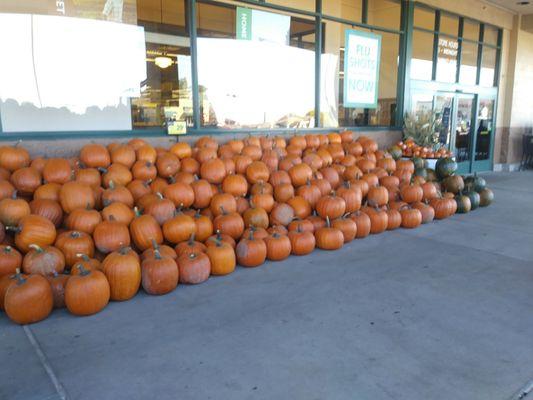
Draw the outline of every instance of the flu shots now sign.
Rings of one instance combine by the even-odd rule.
[[[381,36],[375,34],[353,30],[345,30],[344,80],[344,101],[343,103],[345,108],[377,108],[381,44]]]

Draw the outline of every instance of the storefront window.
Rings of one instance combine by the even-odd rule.
[[[333,23],[327,23],[328,32],[339,30],[336,35],[340,41],[336,48],[333,43],[326,47],[326,53],[339,59],[338,100],[338,126],[395,126],[398,61],[399,35],[382,32],[372,32],[381,35],[381,54],[378,87],[378,100],[376,108],[344,108],[344,53],[345,49],[344,36],[345,29],[354,29],[349,26]],[[324,126],[337,126],[327,122],[324,121]],[[367,32],[366,30],[356,29],[357,31]]]
[[[440,33],[444,33],[450,35],[457,36],[458,34],[459,23],[459,19],[457,16],[453,16],[443,13],[442,13],[440,17],[440,25],[439,29]]]
[[[490,87],[494,86],[495,71],[495,67],[496,63],[497,53],[496,49],[489,47],[485,46],[483,47],[482,64],[480,74],[480,85],[483,86]]]
[[[246,128],[261,129],[284,128],[311,128],[314,123],[314,84],[315,66],[314,43],[314,21],[268,11],[232,6],[215,6],[207,3],[204,9],[198,11],[200,26],[198,42],[198,70],[201,126],[231,129]],[[236,31],[237,21],[241,23],[242,30]]]
[[[311,11],[315,12],[315,0],[299,0],[296,2],[289,2],[285,0],[266,0],[267,4],[268,3],[285,6],[293,8],[296,8],[300,10]]]
[[[480,24],[477,22],[469,20],[465,18],[464,20],[463,27],[463,38],[468,40],[477,41],[479,40],[479,28]]]
[[[462,46],[461,55],[460,78],[459,80],[461,84],[474,85],[476,84],[477,68],[478,49],[478,45],[470,42],[463,41]]]
[[[435,26],[435,12],[429,9],[421,7],[416,7],[414,11],[414,26],[417,27],[430,30],[434,30]]]
[[[399,29],[400,27],[401,4],[397,1],[391,0],[369,0],[368,15],[368,24],[394,29]]]
[[[362,7],[363,0],[333,0],[331,1],[323,1],[322,4],[323,14],[341,18],[352,21],[357,22],[362,22],[362,17],[363,5]]]
[[[413,31],[413,42],[411,66],[411,78],[419,80],[432,80],[433,54],[433,45],[434,35],[432,34],[416,30]]]
[[[451,38],[441,35],[439,36],[438,45],[437,72],[436,80],[442,82],[449,82],[453,83],[456,79],[458,44],[457,39]]]
[[[484,36],[483,41],[485,44],[489,44],[495,46],[497,45],[498,39],[498,30],[495,28],[491,26],[485,25],[484,30]]]

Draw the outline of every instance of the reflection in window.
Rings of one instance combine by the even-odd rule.
[[[455,82],[456,78],[458,46],[458,41],[441,35],[438,41],[437,75],[435,80],[443,82]]]
[[[478,45],[473,43],[467,42],[463,42],[462,45],[461,55],[460,78],[460,84],[476,85],[477,69]]]
[[[414,11],[414,26],[426,29],[433,30],[435,29],[435,14],[434,10],[427,9],[422,7],[416,7]]]
[[[485,46],[483,48],[482,60],[482,64],[480,74],[480,85],[483,86],[490,87],[494,86],[495,80],[495,67],[496,63],[497,53],[496,49]]]
[[[400,23],[401,5],[399,1],[391,0],[381,0],[379,1],[370,1],[368,11],[368,24],[385,27],[393,29],[400,29]]]
[[[476,141],[476,149],[475,160],[485,160],[489,159],[493,125],[494,100],[481,98],[479,101],[478,116],[478,127]]]
[[[445,13],[441,13],[439,29],[439,32],[450,35],[457,36],[459,27],[459,19],[457,16],[449,15]]]
[[[120,130],[132,129],[129,98],[139,96],[139,85],[146,77],[144,29],[131,25],[87,19],[25,14],[0,14],[0,35],[11,40],[0,40],[0,54],[10,54],[0,62],[1,116],[3,131],[99,130],[115,129]]]
[[[433,52],[433,35],[425,32],[414,30],[413,35],[413,44],[411,66],[411,78],[419,80],[432,80]]]
[[[479,30],[480,24],[477,22],[466,19],[464,19],[463,28],[463,38],[466,39],[476,41],[480,40],[479,39]]]

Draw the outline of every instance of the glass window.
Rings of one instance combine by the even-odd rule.
[[[184,1],[162,0],[137,0],[137,6],[138,24],[144,26],[146,30],[158,32],[166,32],[170,33],[175,32],[177,27],[181,27],[181,33],[185,35],[185,5]]]
[[[411,66],[411,78],[421,80],[432,80],[433,52],[433,45],[434,35],[426,32],[414,30],[413,35],[413,42]]]
[[[440,35],[438,42],[437,74],[436,80],[443,82],[455,82],[456,80],[457,63],[458,41],[454,39]]]
[[[325,15],[329,15],[346,19],[352,21],[361,22],[362,18],[362,0],[337,0],[335,1],[328,1],[322,2],[323,12]]]
[[[455,16],[449,15],[445,13],[441,13],[439,32],[451,35],[456,36],[458,35],[459,23],[459,18]]]
[[[219,6],[204,4],[210,8],[204,10],[203,15],[199,13],[201,29],[198,40],[198,70],[200,105],[200,117],[202,126],[207,126],[231,129],[238,128],[260,129],[283,128],[308,128],[314,125],[314,84],[315,80],[314,21],[268,11],[247,8],[251,18],[254,22],[250,31],[250,40],[236,39],[235,29],[237,13],[235,9]]]
[[[353,29],[350,26],[327,22],[328,34],[334,32],[338,42],[326,41],[326,53],[322,59],[322,68],[326,68],[333,59],[337,66],[338,79],[334,79],[329,75],[325,79],[323,74],[322,88],[321,113],[323,125],[327,127],[344,126],[395,126],[398,61],[399,35],[381,32],[382,40],[379,81],[378,82],[378,103],[376,109],[350,108],[344,108],[344,79],[343,75],[344,65],[344,42],[346,29]],[[332,118],[331,110],[338,110],[338,117]]]
[[[489,47],[484,46],[483,49],[482,60],[482,64],[480,74],[480,85],[483,86],[490,87],[494,86],[495,74],[495,67],[496,63],[497,53],[496,49]]]
[[[373,0],[369,1],[368,14],[368,24],[385,27],[393,29],[400,29],[400,22],[401,6],[398,1],[390,0]]]
[[[488,160],[490,153],[490,148],[492,137],[493,126],[494,100],[489,98],[480,98],[478,110],[478,128],[476,137],[475,160]]]
[[[462,45],[461,55],[460,78],[459,80],[461,84],[476,85],[477,67],[478,49],[478,45],[474,43],[467,42],[463,42]]]
[[[269,3],[294,8],[301,10],[310,11],[314,12],[315,10],[315,0],[299,0],[296,2],[289,2],[285,0],[268,0],[265,2]]]
[[[483,41],[484,43],[496,46],[498,41],[498,29],[494,27],[486,25],[485,24],[484,31],[484,36]]]
[[[463,38],[466,39],[476,41],[480,40],[479,39],[479,30],[480,24],[471,20],[469,20],[465,18],[464,20],[463,29]]]
[[[434,30],[435,26],[435,12],[432,10],[420,7],[416,7],[414,11],[414,26],[430,30]]]

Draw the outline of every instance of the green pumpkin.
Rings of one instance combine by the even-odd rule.
[[[426,181],[430,181],[434,182],[437,181],[437,175],[434,169],[428,168],[426,168],[426,172],[427,178],[426,176]]]
[[[396,145],[389,147],[388,151],[391,155],[394,160],[398,160],[402,157],[403,153],[402,149],[398,146]]]
[[[456,194],[460,192],[464,189],[465,185],[463,178],[459,175],[453,175],[455,176],[450,176],[444,179],[443,184],[445,190],[453,193]]]
[[[457,164],[452,158],[446,157],[448,158],[441,158],[437,160],[435,169],[438,177],[441,179],[443,179],[454,174],[457,169]]]
[[[480,192],[484,189],[486,188],[486,182],[484,178],[480,177],[475,173],[473,176],[470,176],[465,179],[465,183],[466,187],[479,193]]]
[[[455,196],[455,200],[457,204],[457,213],[466,213],[470,212],[472,207],[470,199],[470,197],[466,195],[458,194],[460,195]]]
[[[479,192],[480,199],[479,206],[483,207],[487,207],[488,206],[492,203],[494,199],[494,195],[492,191],[488,188],[485,188]]]
[[[426,167],[426,161],[423,159],[419,157],[413,157],[412,159],[415,169],[422,169]]]
[[[469,191],[464,194],[469,197],[471,204],[471,210],[474,210],[478,208],[480,204],[480,194],[472,190]]]
[[[426,169],[424,168],[416,168],[414,174],[415,176],[419,176],[425,179],[427,178],[428,174]]]

